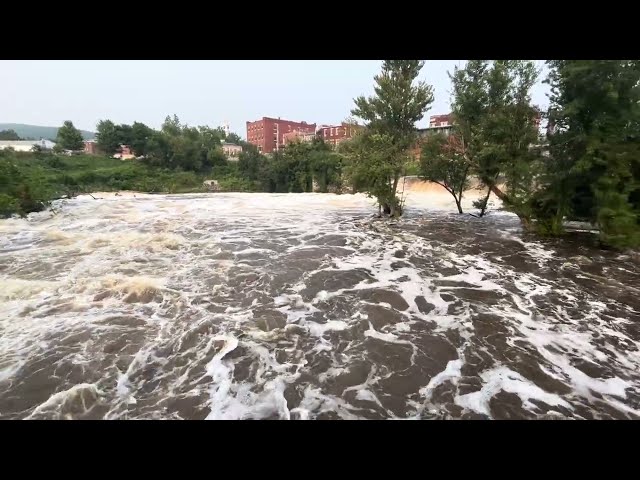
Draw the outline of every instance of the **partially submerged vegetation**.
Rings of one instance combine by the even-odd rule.
[[[487,193],[475,206],[484,214],[489,196],[493,193],[501,200],[504,207],[518,216],[524,229],[546,235],[563,235],[567,221],[586,221],[598,227],[601,245],[622,249],[640,247],[640,60],[573,60],[549,61],[550,75],[545,81],[551,85],[550,107],[547,113],[540,112],[531,102],[531,90],[540,75],[533,62],[520,60],[473,60],[451,73],[453,130],[450,137],[429,137],[421,147],[420,177],[440,184],[453,196],[460,213],[462,196],[471,174],[480,179]],[[376,81],[376,95],[368,100],[357,98],[354,114],[368,121],[365,138],[357,139],[348,151],[357,176],[365,190],[376,197],[387,213],[399,215],[402,209],[386,208],[399,202],[395,195],[398,176],[406,164],[406,157],[416,130],[403,128],[405,119],[421,119],[431,103],[429,87],[420,83],[412,84],[423,64],[415,61],[386,61]],[[548,120],[547,135],[540,135],[539,122],[543,116]]]

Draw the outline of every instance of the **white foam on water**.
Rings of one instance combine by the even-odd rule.
[[[457,384],[457,381],[461,374],[461,368],[463,364],[462,360],[456,359],[448,362],[446,368],[441,372],[432,377],[427,385],[419,390],[419,392],[426,400],[430,400],[434,390],[438,386],[450,380],[453,384]]]
[[[318,337],[322,336],[328,331],[342,331],[347,329],[350,327],[345,321],[331,320],[323,324],[312,322],[308,322],[309,331],[311,335]]]
[[[74,386],[66,390],[51,395],[48,400],[36,407],[27,419],[33,418],[47,411],[55,411],[64,407],[69,403],[77,399],[80,399],[84,412],[90,409],[91,405],[87,405],[86,401],[94,401],[104,394],[95,384],[81,383]],[[70,415],[65,418],[72,418]]]
[[[505,367],[501,366],[484,372],[480,375],[485,382],[481,390],[456,397],[455,403],[463,408],[491,417],[489,402],[498,392],[503,391],[516,394],[522,400],[524,408],[531,409],[535,408],[535,404],[531,403],[531,400],[539,400],[553,406],[559,405],[572,410],[572,406],[558,395],[549,393],[539,387],[526,379],[521,375]]]
[[[100,378],[100,401],[110,405],[105,418],[190,418],[191,410],[163,410],[176,397],[193,399],[198,415],[210,418],[359,418],[374,414],[401,419],[388,406],[388,395],[381,391],[377,372],[360,385],[346,385],[342,394],[329,394],[331,382],[347,374],[353,362],[371,362],[370,353],[381,348],[407,356],[405,345],[411,347],[414,367],[421,335],[451,336],[459,358],[442,363],[442,371],[422,382],[418,393],[429,403],[434,389],[448,381],[457,386],[468,348],[491,358],[491,347],[527,352],[543,373],[570,388],[570,394],[556,396],[497,361],[477,373],[481,390],[454,398],[466,410],[490,415],[489,402],[502,390],[519,396],[523,408],[538,416],[537,399],[566,413],[579,404],[598,412],[598,402],[629,415],[640,415],[632,393],[639,394],[640,344],[632,335],[638,307],[581,289],[579,265],[555,280],[547,273],[567,255],[540,242],[523,241],[512,214],[494,211],[484,220],[456,217],[453,198],[408,189],[407,217],[389,222],[371,219],[375,202],[363,195],[293,194],[94,195],[54,202],[57,215],[46,212],[0,221],[0,383],[12,392],[36,376],[38,361],[50,359],[48,368],[60,375],[56,394],[41,405],[25,405],[23,416],[46,418],[82,415],[82,403],[73,394],[78,378]],[[512,240],[521,245],[516,252],[487,252],[479,242],[471,251],[465,247],[470,231],[489,222],[493,242]],[[478,312],[498,317],[507,336],[501,344],[490,335],[475,344]],[[314,275],[357,271],[367,278],[335,287],[314,284],[317,294],[305,295]],[[285,320],[264,332],[258,326],[258,310],[283,314]],[[461,230],[460,238],[440,242],[437,230],[454,221]],[[603,378],[588,375],[576,366],[579,360],[589,361],[607,371]],[[522,255],[530,269],[525,273],[507,263],[509,254]],[[381,308],[380,326],[363,312],[373,304]],[[637,268],[625,262],[625,268],[612,268],[612,275],[637,275]],[[87,382],[81,389],[88,409],[97,400]],[[375,412],[350,405],[346,397],[377,406]],[[468,300],[473,291],[490,295],[494,302]],[[427,314],[419,309],[418,296],[431,305]],[[369,291],[388,296],[382,302],[370,299]],[[332,236],[344,241],[329,245],[323,240]],[[439,355],[424,346],[423,356]],[[294,406],[284,398],[301,398]],[[419,417],[407,409],[407,418]],[[398,372],[384,371],[385,378]]]

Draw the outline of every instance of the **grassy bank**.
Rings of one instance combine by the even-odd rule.
[[[158,193],[178,193],[203,192],[203,180],[215,178],[219,181],[223,191],[251,191],[254,185],[240,178],[235,164],[217,167],[213,171],[198,173],[153,167],[136,160],[124,161],[106,157],[84,155],[72,156],[22,152],[0,151],[0,217],[7,217],[15,214],[24,215],[47,208],[49,202],[65,195],[69,196],[96,191],[113,191],[128,190]]]

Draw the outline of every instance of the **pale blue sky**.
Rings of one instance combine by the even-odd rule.
[[[217,126],[228,120],[232,131],[245,136],[245,122],[267,116],[325,124],[337,123],[345,119],[353,106],[353,98],[361,94],[371,94],[373,90],[373,76],[380,71],[381,61],[360,60],[348,61],[291,60],[283,61],[76,61],[0,61],[0,123],[23,123],[58,127],[64,120],[71,119],[78,128],[93,130],[99,119],[110,119],[117,123],[132,123],[137,120],[157,129],[168,114],[177,114],[185,124]],[[465,61],[427,61],[420,78],[435,86],[435,102],[419,126],[426,126],[429,115],[447,113],[449,109],[450,83],[447,74],[456,65],[463,65]],[[533,93],[534,104],[547,106],[546,85],[538,84]]]

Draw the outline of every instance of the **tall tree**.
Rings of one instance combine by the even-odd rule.
[[[372,182],[368,187],[370,192],[375,190],[379,202],[387,213],[396,216],[401,214],[401,203],[396,194],[399,180],[408,158],[407,151],[414,142],[416,134],[416,122],[422,119],[433,101],[433,88],[424,82],[415,82],[424,64],[424,61],[412,60],[384,60],[382,68],[382,72],[374,77],[376,94],[368,98],[361,96],[354,100],[356,106],[351,113],[365,121],[369,130],[377,136],[369,137],[374,141],[390,142],[389,148],[384,149],[387,156],[380,165],[381,158],[377,154],[370,157],[355,155],[352,160],[366,163],[371,161],[375,172],[384,177],[378,178],[366,177]],[[366,142],[355,145],[370,146]],[[367,154],[372,152],[366,149]]]
[[[131,129],[131,147],[136,156],[143,156],[147,154],[149,142],[155,131],[143,123],[139,122],[134,122]]]
[[[101,151],[108,155],[112,155],[116,153],[120,147],[121,142],[120,133],[117,126],[110,120],[100,120],[96,127],[96,145]]]
[[[469,168],[466,172],[468,174],[472,171],[477,174],[479,169],[479,154],[485,143],[482,129],[488,106],[488,72],[490,66],[488,60],[469,60],[463,68],[455,67],[453,74],[449,73],[453,88],[451,101],[453,121],[453,134],[457,139],[456,160],[463,159]],[[480,216],[484,215],[489,197],[491,193],[490,187],[487,186],[486,196],[479,202],[473,204],[480,208]]]
[[[526,230],[531,228],[531,202],[535,192],[534,181],[539,173],[541,159],[539,150],[535,146],[538,140],[538,133],[536,119],[538,112],[531,102],[530,92],[538,77],[539,73],[533,61],[515,60],[494,61],[488,77],[488,109],[483,126],[483,139],[485,143],[480,155],[479,172],[481,179],[503,203],[507,209],[517,214]],[[501,174],[504,178],[505,192],[497,182]]]
[[[265,157],[258,152],[257,148],[243,148],[242,154],[240,153],[238,161],[238,168],[242,176],[252,181],[259,181],[262,166],[265,162]]]
[[[487,189],[487,195],[481,204],[482,214],[491,191],[501,199],[506,208],[517,214],[525,228],[531,227],[531,204],[534,191],[533,185],[540,158],[539,152],[531,147],[537,142],[536,108],[531,104],[530,91],[537,78],[538,73],[533,62],[518,60],[500,60],[489,62],[482,60],[468,61],[464,69],[456,68],[452,76],[453,90],[452,108],[454,117],[454,133],[459,136],[462,147],[461,153]],[[500,186],[500,181],[504,182],[507,190]]]
[[[544,179],[544,187],[538,206],[541,220],[553,234],[562,231],[562,220],[566,217],[590,220],[599,227],[601,240],[604,244],[620,248],[634,247],[640,244],[640,60],[557,60],[548,62],[550,73],[548,80],[551,86],[550,121],[555,128],[549,139],[550,155]]]
[[[72,122],[68,120],[64,122],[63,126],[58,129],[56,141],[60,148],[67,150],[82,150],[84,143],[81,132],[76,128],[74,126]]]
[[[396,198],[390,183],[398,170],[398,162],[403,161],[392,136],[388,134],[381,134],[366,130],[347,142],[343,142],[340,146],[340,152],[345,160],[345,175],[352,187],[352,192],[361,191],[366,192],[368,196],[377,198],[380,213],[384,208],[385,214],[394,213],[389,207],[394,204],[398,211],[401,211],[402,201]]]

